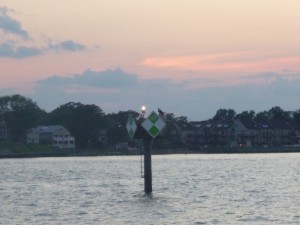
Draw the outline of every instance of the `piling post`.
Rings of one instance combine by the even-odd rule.
[[[149,137],[144,139],[144,190],[146,194],[148,194],[152,193],[152,167],[151,152],[153,143],[153,139]]]

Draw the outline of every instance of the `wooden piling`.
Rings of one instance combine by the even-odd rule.
[[[152,167],[151,152],[153,143],[153,139],[149,137],[144,139],[144,190],[146,194],[148,194],[152,193]]]

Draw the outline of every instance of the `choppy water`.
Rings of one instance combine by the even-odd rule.
[[[148,224],[278,224],[300,224],[300,154],[240,154],[238,155],[175,155],[153,156],[152,160],[153,176],[153,196],[147,196],[143,194],[143,181],[140,177],[140,157],[135,156],[119,157],[49,158],[23,159],[0,159],[0,224],[54,224]]]

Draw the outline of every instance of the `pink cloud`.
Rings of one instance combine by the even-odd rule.
[[[278,72],[287,69],[296,70],[300,70],[300,56],[280,57],[274,57],[269,54],[264,54],[259,52],[249,51],[241,52],[225,53],[206,55],[195,56],[165,57],[156,57],[148,58],[143,61],[143,65],[150,67],[161,68],[171,68],[175,69],[188,70],[210,72],[219,72],[223,73],[230,72],[236,72],[257,73],[267,71],[271,71]]]

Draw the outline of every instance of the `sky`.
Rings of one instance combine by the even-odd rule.
[[[97,105],[106,113],[128,110],[139,111],[142,105],[146,105],[148,111],[156,111],[158,107],[168,113],[173,113],[177,116],[187,116],[190,121],[207,119],[213,117],[219,108],[233,109],[238,113],[247,110],[263,111],[279,105],[283,110],[296,110],[300,108],[300,23],[300,0],[177,0],[82,0],[0,0],[0,96],[20,94],[30,98],[48,112],[70,101]]]

